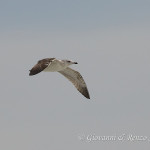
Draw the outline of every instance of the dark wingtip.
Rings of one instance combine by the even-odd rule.
[[[82,93],[87,99],[90,99],[90,97],[87,87],[85,87]]]
[[[31,72],[30,71],[29,76],[32,76]]]
[[[89,99],[90,99],[90,95],[89,97],[86,98]]]
[[[85,96],[87,99],[90,99],[90,95],[89,94]]]
[[[31,76],[35,74],[31,71],[33,70],[28,70],[30,71],[29,76]]]

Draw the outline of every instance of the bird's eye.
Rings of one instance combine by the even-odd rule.
[[[72,61],[67,61],[70,63]]]

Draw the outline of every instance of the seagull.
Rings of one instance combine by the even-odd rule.
[[[39,60],[35,66],[30,70],[28,71],[30,71],[29,76],[32,76],[37,74],[43,71],[46,72],[58,72],[64,76],[73,83],[73,84],[80,93],[88,99],[90,99],[90,96],[85,82],[83,78],[79,72],[74,70],[67,66],[69,66],[73,64],[77,64],[79,63],[68,60],[61,60],[54,58],[44,58],[46,59]]]

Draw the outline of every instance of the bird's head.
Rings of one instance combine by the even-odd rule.
[[[65,65],[69,66],[73,64],[79,64],[76,62],[74,62],[70,60],[63,60],[61,61],[65,63]]]

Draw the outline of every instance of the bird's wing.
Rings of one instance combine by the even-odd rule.
[[[48,58],[40,60],[39,60],[35,66],[30,70],[29,69],[30,73],[29,74],[30,76],[35,75],[41,72],[42,71],[51,64],[51,62],[56,58]]]
[[[83,78],[80,73],[68,67],[67,68],[61,71],[58,72],[61,73],[63,75],[72,82],[79,92],[87,98],[90,99],[90,96],[85,82]]]

